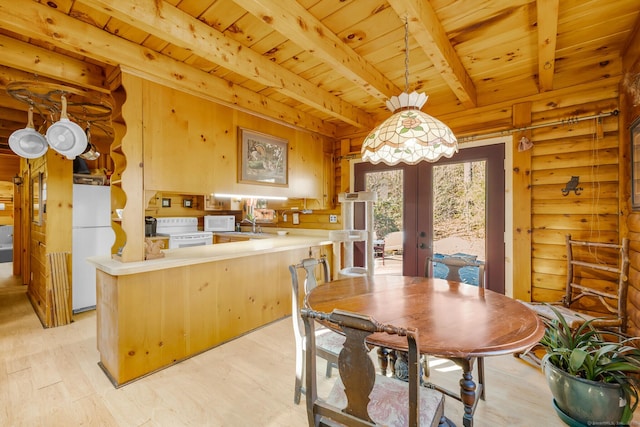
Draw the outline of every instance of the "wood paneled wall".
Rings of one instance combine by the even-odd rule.
[[[20,166],[20,158],[12,154],[4,153],[0,153],[0,181],[4,181],[11,182],[13,176],[15,176],[19,172]]]
[[[629,213],[626,225],[630,242],[630,265],[628,299],[627,307],[629,316],[628,333],[636,336],[640,335],[640,211],[631,211],[631,188],[630,147],[630,138],[629,127],[640,115],[640,102],[635,104],[631,93],[633,89],[626,86],[623,80],[620,90],[620,102],[622,109],[620,140],[624,158],[622,159],[624,177],[621,200],[624,204],[625,212]],[[640,73],[640,30],[636,29],[635,37],[631,39],[623,62],[625,73],[633,77]],[[636,86],[635,91],[640,90]]]
[[[520,203],[514,207],[513,229],[514,240],[522,235],[532,242],[526,245],[514,245],[513,276],[506,281],[512,281],[512,297],[537,301],[559,301],[566,278],[565,234],[571,234],[575,237],[603,241],[618,242],[624,230],[624,213],[620,203],[620,162],[626,161],[620,153],[619,116],[613,115],[597,120],[574,121],[578,117],[585,117],[618,110],[618,83],[612,80],[573,87],[572,90],[551,91],[524,99],[518,105],[496,105],[451,117],[438,117],[450,126],[459,138],[483,135],[547,123],[564,123],[534,129],[527,132],[534,145],[533,149],[521,153],[517,151],[517,144],[523,132],[513,132],[514,170],[513,188],[515,204],[522,195],[530,202],[530,206]],[[348,135],[336,144],[336,191],[348,191],[349,179],[349,157],[357,157],[364,135]],[[578,196],[573,193],[563,197],[561,190],[573,176],[578,176],[583,189]],[[522,175],[522,179],[515,180],[515,174]],[[499,121],[489,119],[501,116]]]
[[[4,181],[0,181],[0,204],[2,204],[2,208],[0,211],[0,225],[14,225],[14,186],[13,182]]]
[[[43,174],[46,185],[46,211],[45,204],[42,200],[40,205],[43,210],[43,221],[39,224],[30,220],[24,227],[29,229],[30,255],[28,272],[23,274],[23,280],[28,283],[27,294],[38,316],[45,327],[53,326],[55,305],[52,298],[51,276],[52,272],[47,259],[48,254],[61,252],[70,254],[72,249],[72,163],[63,156],[56,153],[52,150],[48,150],[44,156],[24,163],[27,168],[29,176],[34,177],[39,173]],[[30,186],[27,181],[23,186],[27,195],[26,200],[30,200]],[[71,297],[69,293],[67,306],[71,308]],[[69,259],[68,266],[68,276],[70,277],[71,265]],[[31,206],[25,207],[31,212]]]
[[[4,203],[4,209],[0,211],[0,225],[14,225],[14,197],[15,197],[12,177],[18,174],[20,167],[20,158],[14,155],[2,153],[0,153],[0,203]]]
[[[122,85],[114,95],[122,114],[115,113],[114,124],[116,134],[111,154],[116,166],[112,181],[112,209],[124,208],[122,221],[115,224],[116,242],[112,251],[116,253],[123,247],[120,259],[124,262],[144,260],[143,235],[143,218],[145,214],[167,216],[163,209],[152,205],[156,193],[190,194],[199,197],[217,192],[237,194],[282,196],[305,199],[307,208],[333,212],[331,189],[325,182],[332,181],[333,167],[332,157],[333,139],[303,131],[218,104],[123,72],[121,76]],[[288,184],[283,186],[242,182],[238,179],[239,163],[239,128],[243,128],[287,140]],[[329,212],[320,215],[306,216],[296,228],[340,228],[335,224],[328,224]],[[198,216],[196,211],[190,209],[191,216]]]
[[[565,236],[570,233],[574,239],[616,243],[619,239],[620,218],[618,208],[618,117],[610,116],[600,120],[596,119],[555,127],[533,130],[531,203],[532,243],[532,301],[560,301],[565,289],[567,268]],[[570,191],[566,194],[562,191],[574,177],[578,177],[578,191]],[[594,105],[587,104],[580,107],[588,111],[594,111]]]

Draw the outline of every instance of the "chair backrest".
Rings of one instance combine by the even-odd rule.
[[[322,281],[329,282],[331,278],[328,263],[325,257],[320,258],[308,258],[304,259],[298,264],[293,264],[289,266],[292,282],[292,314],[294,330],[296,337],[304,337],[304,331],[300,314],[300,304],[301,300],[298,271],[303,270],[305,275],[304,284],[304,294],[305,296],[318,285],[318,280],[316,274],[319,265],[322,269]],[[299,345],[302,345],[301,340]]]
[[[366,342],[366,338],[373,333],[380,332],[407,337],[409,371],[408,396],[409,426],[417,426],[419,413],[418,399],[419,387],[419,372],[418,331],[414,329],[406,329],[378,323],[373,317],[335,309],[332,313],[323,313],[302,308],[301,313],[308,339],[306,345],[306,371],[307,409],[310,426],[319,426],[321,418],[328,418],[344,425],[353,426],[370,426],[374,425],[367,408],[376,378],[376,370],[369,353],[370,349]],[[347,399],[346,408],[338,408],[317,397],[316,364],[314,329],[314,319],[334,324],[340,328],[346,337],[345,343],[339,357],[338,367]]]
[[[626,303],[628,286],[629,264],[629,242],[627,238],[623,238],[621,244],[584,241],[571,239],[571,235],[566,235],[567,261],[567,279],[565,293],[562,301],[565,306],[574,310],[583,311],[599,317],[599,313],[613,317],[612,321],[598,321],[599,326],[611,326],[619,328],[620,332],[625,332],[627,325],[627,316]]]
[[[449,280],[471,284],[476,284],[480,287],[485,288],[485,272],[484,263],[477,260],[471,257],[458,256],[452,255],[447,255],[441,258],[434,258],[428,257],[425,259],[424,274],[425,277],[437,277]],[[446,266],[448,270],[443,277],[438,276],[435,271],[435,264],[439,264]],[[474,279],[475,277],[470,278],[462,271],[473,271],[477,268],[477,283]]]

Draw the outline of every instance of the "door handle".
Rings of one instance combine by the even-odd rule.
[[[421,249],[427,249],[428,247],[425,243],[421,243],[417,246]]]

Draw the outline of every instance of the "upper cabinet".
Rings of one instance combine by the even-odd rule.
[[[213,102],[148,81],[127,73],[122,73],[120,87],[113,93],[117,106],[113,119],[115,135],[110,154],[114,162],[112,179],[112,210],[122,214],[113,216],[113,227],[116,232],[116,241],[112,250],[116,258],[126,262],[144,260],[144,217],[154,195],[159,192],[166,193],[205,195],[220,193],[279,196],[310,201],[314,209],[332,207],[331,187],[333,182],[332,157],[333,141],[329,138],[301,131],[256,117]],[[240,176],[243,167],[261,168],[279,171],[279,182],[271,184]],[[255,145],[252,141],[250,155],[245,151],[244,166],[239,161],[241,150],[240,128],[250,130],[264,137]],[[286,167],[274,167],[274,161],[283,160]],[[280,149],[260,146],[271,141]]]
[[[144,124],[142,138],[144,165],[144,190],[196,194],[227,193],[281,196],[319,200],[322,205],[326,196],[326,162],[325,153],[331,153],[333,142],[327,138],[280,125],[149,81],[143,81],[142,107],[139,113]],[[286,184],[269,184],[240,179],[239,171],[242,166],[239,161],[240,149],[239,128],[248,129],[265,136],[281,142],[286,149]],[[261,155],[260,146],[254,155]]]

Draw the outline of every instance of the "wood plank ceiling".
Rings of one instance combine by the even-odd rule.
[[[68,84],[100,92],[108,91],[113,68],[117,66],[157,82],[326,135],[338,137],[368,130],[388,115],[385,100],[405,90],[405,17],[409,28],[408,88],[430,95],[424,111],[437,117],[517,100],[543,92],[609,79],[621,80],[621,54],[632,33],[639,30],[640,1],[634,0],[429,0],[41,0],[0,0],[0,87],[13,80],[37,79]],[[26,125],[26,106],[1,91],[0,98],[0,150],[7,150],[7,136]]]

